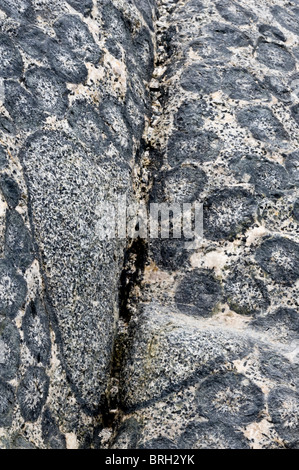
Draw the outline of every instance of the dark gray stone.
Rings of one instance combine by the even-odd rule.
[[[191,166],[185,166],[176,168],[170,171],[160,173],[154,182],[151,198],[152,202],[159,203],[164,202],[173,203],[173,202],[181,204],[186,203],[191,203],[200,199],[201,193],[205,188],[207,181],[207,177],[204,171],[197,167]]]
[[[209,94],[215,92],[221,88],[221,77],[219,73],[216,69],[212,69],[200,63],[197,63],[190,66],[185,70],[183,71],[181,79],[181,86],[187,91],[194,92],[200,94]]]
[[[4,35],[0,35],[0,76],[6,79],[11,78],[17,78],[21,76],[23,69],[23,61],[20,53],[11,40],[11,39]]]
[[[196,100],[188,102],[188,101],[181,105],[175,117],[174,123],[177,130],[185,132],[198,132],[202,129],[204,122],[204,118],[210,116],[211,112],[207,110],[207,103],[203,100],[198,101]]]
[[[299,104],[296,105],[291,108],[291,113],[294,119],[299,126]]]
[[[50,337],[49,322],[47,314],[41,300],[37,297],[35,301],[31,301],[27,308],[22,324],[22,328],[24,333],[24,339],[26,344],[32,355],[37,361],[47,365],[49,364],[51,349],[51,342]]]
[[[288,140],[289,137],[282,124],[274,115],[270,109],[266,107],[250,107],[237,112],[237,118],[241,126],[249,128],[254,137],[258,140],[268,142],[272,142],[278,140]]]
[[[40,415],[47,398],[49,387],[49,379],[43,368],[37,367],[29,367],[25,375],[18,388],[17,393],[18,402],[20,407],[21,413],[25,421],[36,422]]]
[[[288,30],[298,35],[299,35],[299,22],[297,10],[292,11],[290,8],[286,9],[281,7],[277,5],[272,9],[272,13],[274,17],[278,22],[279,24]]]
[[[235,428],[218,422],[216,427],[214,423],[206,422],[192,422],[187,427],[184,433],[180,437],[178,445],[178,449],[205,449],[203,450],[212,449],[219,450],[221,449],[226,450],[231,449],[235,450],[244,449],[249,449],[249,443],[241,432],[236,432]]]
[[[145,120],[145,116],[149,115],[149,111],[146,107],[144,102],[142,98],[132,89],[128,88],[126,97],[125,110],[125,114],[127,122],[130,127],[135,138],[140,141],[143,133]]]
[[[117,298],[110,292],[118,292],[118,283],[123,263],[124,242],[111,240],[102,241],[98,232],[99,216],[97,212],[99,204],[103,202],[109,193],[111,185],[120,192],[129,189],[129,175],[117,168],[117,162],[111,161],[107,171],[98,163],[98,159],[104,157],[87,151],[75,138],[57,131],[48,131],[35,133],[27,141],[20,155],[26,174],[30,197],[32,198],[32,216],[35,229],[35,236],[40,244],[45,280],[47,285],[49,301],[47,305],[54,323],[68,377],[78,401],[90,413],[98,414],[107,385],[107,377],[109,373],[114,331],[114,315]]]
[[[38,105],[37,99],[17,82],[15,81],[7,81],[5,84],[5,106],[16,125],[21,129],[31,129],[40,125],[45,119],[45,115]]]
[[[187,133],[176,131],[170,135],[168,143],[168,162],[171,167],[175,167],[187,160],[201,163],[216,160],[222,147],[222,141],[217,135],[217,134],[211,131],[203,131],[195,133]]]
[[[83,61],[79,58],[70,50],[66,48],[57,41],[49,40],[47,44],[47,55],[49,59],[50,64],[52,68],[57,74],[60,77],[67,82],[77,84],[79,84],[83,82],[87,79],[88,73],[87,69]]]
[[[291,93],[289,87],[283,84],[280,78],[273,76],[267,76],[264,81],[265,85],[270,91],[276,97],[281,101],[288,104],[292,102]]]
[[[261,389],[243,375],[232,372],[221,372],[208,378],[198,386],[197,396],[198,410],[199,414],[215,423],[221,423],[235,427],[247,425],[259,419],[261,413],[264,407],[264,396]]]
[[[175,442],[163,436],[160,436],[155,439],[146,442],[139,446],[138,449],[147,449],[152,450],[150,449],[159,450],[177,449],[177,446]]]
[[[271,391],[269,395],[268,402],[269,411],[274,425],[279,435],[284,441],[288,448],[297,448],[299,444],[299,430],[298,421],[299,395],[295,390],[285,387],[281,387]]]
[[[280,307],[273,313],[268,314],[267,316],[258,318],[251,323],[252,327],[260,331],[264,331],[267,330],[271,333],[273,331],[272,336],[278,336],[281,342],[290,341],[298,339],[299,331],[299,316],[296,310],[284,307]]]
[[[278,40],[282,42],[286,42],[286,38],[282,32],[277,28],[273,26],[265,24],[259,26],[259,32],[268,40]]]
[[[236,2],[231,1],[227,0],[223,0],[216,3],[216,7],[218,11],[225,20],[229,22],[233,23],[237,25],[245,25],[250,24],[257,21],[256,15],[249,10],[246,9],[240,5]]]
[[[220,45],[218,44],[223,44],[227,47],[247,47],[252,44],[252,40],[250,38],[247,34],[232,26],[228,26],[227,24],[223,23],[219,23],[213,22],[205,27],[204,30],[214,41],[214,47]]]
[[[281,196],[286,189],[290,187],[290,183],[289,176],[285,168],[276,162],[270,161],[254,155],[252,156],[248,156],[240,159],[240,156],[234,157],[230,163],[230,166],[232,170],[240,180],[240,182],[244,181],[245,174],[250,176],[249,182],[254,185],[256,192],[264,196]]]
[[[4,320],[0,322],[0,377],[4,380],[9,381],[15,378],[19,367],[20,361],[20,337],[18,329],[13,325],[10,320]]]
[[[42,433],[43,439],[45,443],[49,449],[66,449],[66,440],[64,435],[60,432],[59,428],[56,423],[51,414],[50,409],[46,408],[43,414],[42,421]]]
[[[260,266],[275,282],[291,286],[296,282],[299,276],[299,245],[290,239],[279,237],[273,237],[275,238],[266,239],[257,250],[256,255],[256,261]]]
[[[294,205],[293,210],[293,215],[297,222],[299,222],[299,200],[297,200]]]
[[[100,154],[107,145],[107,140],[105,135],[106,129],[96,109],[85,101],[76,101],[70,109],[67,117],[68,121],[76,136],[79,140],[95,151]]]
[[[27,286],[25,280],[17,272],[10,261],[2,259],[0,262],[0,313],[4,314],[11,318],[13,318],[17,315],[18,311],[24,304],[27,293]]]
[[[269,95],[262,83],[246,70],[242,69],[232,68],[225,71],[223,81],[222,88],[225,93],[227,93],[230,98],[237,100],[243,100],[247,101],[254,100],[260,100],[262,101],[269,100]]]
[[[103,23],[103,29],[109,33],[126,51],[129,57],[133,52],[133,45],[132,38],[130,34],[130,30],[122,12],[116,8],[110,0],[98,0],[98,4],[100,5]]]
[[[242,315],[250,315],[259,314],[265,312],[270,305],[269,295],[263,282],[253,277],[246,276],[243,272],[237,271],[226,279],[224,286],[225,295],[227,296],[227,301],[231,309]]]
[[[11,209],[15,209],[19,203],[21,196],[21,191],[18,185],[15,180],[6,174],[4,174],[0,176],[0,188],[5,198],[8,205]]]
[[[293,181],[297,184],[299,184],[299,152],[295,152],[288,155],[285,155],[285,166]]]
[[[91,12],[93,8],[93,1],[91,0],[67,0],[67,4],[68,2],[74,9],[78,11],[85,16],[88,16]]]
[[[174,271],[181,267],[185,266],[187,262],[190,255],[190,252],[185,249],[185,241],[183,240],[169,239],[165,240],[161,239],[154,240],[156,241],[151,241],[150,248],[150,252],[155,262],[161,269],[169,271]]]
[[[200,271],[196,270],[185,275],[176,292],[175,299],[178,308],[185,313],[203,317],[209,317],[222,298],[222,291],[220,283],[215,278],[212,272],[208,271]]]
[[[119,152],[122,157],[126,160],[130,160],[132,157],[132,134],[131,136],[129,125],[126,118],[126,110],[124,106],[112,98],[107,98],[102,101],[99,108],[99,114],[104,125],[108,144],[112,143]]]
[[[15,133],[15,126],[13,122],[8,117],[1,114],[0,115],[0,130],[10,135],[14,135]]]
[[[28,70],[25,76],[25,82],[27,87],[35,97],[41,110],[52,115],[62,116],[68,108],[68,95],[69,93],[63,80],[56,75],[51,69],[33,67]]]
[[[234,240],[239,233],[243,233],[253,224],[255,215],[257,210],[257,203],[254,197],[247,190],[240,188],[232,188],[217,191],[207,198],[204,204],[204,237],[210,240]]]
[[[50,38],[41,29],[31,25],[25,24],[20,27],[17,32],[16,38],[21,49],[29,55],[36,59],[41,60],[44,56],[47,50],[47,44]]]
[[[265,42],[261,42],[257,49],[257,60],[265,65],[271,69],[278,70],[285,72],[289,72],[295,69],[296,63],[293,57],[287,49],[283,46],[279,44]]]
[[[289,386],[295,386],[295,383],[298,378],[298,374],[299,370],[297,365],[297,368],[293,365],[284,357],[272,351],[270,352],[262,351],[260,359],[260,367],[262,374],[277,384],[286,384]],[[270,331],[274,331],[270,327]],[[279,328],[279,325],[276,327]]]
[[[13,411],[15,403],[15,393],[13,387],[7,383],[0,379],[0,427],[10,427],[12,423],[13,419]]]
[[[138,442],[141,436],[140,435],[141,427],[137,421],[133,418],[129,418],[120,426],[116,436],[113,443],[112,448],[119,449],[123,448],[123,445],[127,449],[138,449]]]
[[[35,19],[35,13],[32,4],[31,0],[0,0],[0,8],[9,16],[20,21],[26,21],[33,22]]]
[[[5,169],[8,165],[7,153],[4,147],[0,145],[0,170]]]
[[[134,53],[136,64],[138,68],[140,74],[145,80],[150,81],[154,68],[154,50],[152,41],[150,33],[147,28],[142,28],[134,38],[133,42],[134,48]]]
[[[156,3],[151,0],[134,0],[134,2],[136,6],[142,14],[146,22],[150,29],[153,29],[153,9],[157,6],[154,4]]]
[[[32,263],[34,259],[34,252],[31,237],[29,231],[25,225],[21,215],[15,211],[9,211],[7,214],[7,219],[5,237],[5,249],[4,247],[5,256],[13,262],[15,267],[20,269],[24,272]]]
[[[98,63],[101,55],[98,47],[95,43],[92,35],[86,25],[81,20],[79,16],[75,15],[65,15],[58,19],[54,25],[55,32],[60,42],[65,48],[68,51],[72,51],[75,55],[83,60],[86,60],[93,63]]]

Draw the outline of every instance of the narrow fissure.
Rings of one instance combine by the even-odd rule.
[[[108,447],[112,446],[123,416],[121,377],[126,358],[136,332],[132,323],[134,315],[138,315],[138,308],[142,299],[142,284],[144,271],[148,260],[149,243],[141,238],[129,241],[124,258],[123,270],[121,274],[119,288],[119,318],[113,352],[111,367],[110,381],[107,391],[107,399],[103,417],[103,424],[113,432]],[[170,2],[166,4],[158,0],[154,26],[155,30],[155,55],[154,68],[149,88],[149,97],[151,110],[150,121],[144,133],[140,152],[141,156],[139,164],[139,174],[135,183],[136,192],[139,196],[139,202],[142,201],[148,206],[150,199],[156,165],[161,156],[159,152],[159,130],[156,129],[167,95],[160,82],[163,66],[172,54],[170,43],[171,37],[171,31],[165,30],[163,23],[159,21],[161,17],[171,14],[176,7],[177,3]],[[144,181],[144,174],[146,174],[146,185]]]

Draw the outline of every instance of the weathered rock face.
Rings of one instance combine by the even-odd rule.
[[[70,447],[99,445],[99,432],[107,406],[106,392],[109,384],[115,329],[118,317],[118,291],[127,240],[102,240],[99,234],[99,205],[104,202],[126,193],[128,200],[135,199],[134,183],[135,161],[149,108],[147,82],[151,78],[154,61],[153,6],[137,7],[135,3],[103,1],[71,2],[47,1],[0,2],[1,24],[1,42],[0,73],[3,92],[1,107],[1,242],[2,258],[0,262],[0,375],[1,379],[0,412],[0,441],[2,447]]]
[[[221,0],[77,0],[0,0],[0,448],[9,448],[298,448],[299,322],[297,298],[299,257],[298,244],[298,95],[299,24],[297,3],[278,0],[265,2]],[[204,241],[198,248],[186,250],[186,239],[138,241],[102,238],[101,206],[125,194],[128,202],[203,203]]]
[[[204,238],[200,249],[185,251],[185,240],[151,241],[138,312],[131,321],[128,350],[122,371],[121,402],[124,415],[122,426],[116,434],[113,447],[150,448],[298,448],[298,378],[298,266],[299,257],[297,208],[298,126],[296,111],[299,97],[296,86],[298,61],[298,12],[293,4],[277,1],[264,3],[223,1],[158,1],[160,17],[157,25],[158,55],[153,83],[153,119],[149,140],[152,146],[153,186],[150,201],[171,203],[202,201],[204,205]]]

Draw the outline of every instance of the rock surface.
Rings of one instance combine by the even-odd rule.
[[[122,426],[115,436],[113,448],[298,448],[298,371],[298,274],[299,257],[297,208],[298,188],[295,168],[298,164],[298,122],[296,112],[299,96],[295,85],[298,63],[298,15],[295,4],[277,1],[264,2],[202,1],[162,1],[158,2],[160,18],[157,24],[158,57],[154,73],[153,116],[148,138],[151,148],[153,187],[149,200],[168,203],[202,201],[204,206],[204,239],[200,248],[188,251],[184,249],[185,240],[167,240],[150,242],[148,259],[141,288],[141,296],[129,328],[127,349],[121,375]]]
[[[298,226],[299,26],[297,1],[272,0],[267,2],[222,0],[47,0],[0,0],[0,443],[0,448],[79,448],[148,449],[233,448],[299,448],[299,407]],[[99,217],[102,202],[112,203],[125,193],[128,202],[203,203],[204,238],[200,246],[187,251],[185,239],[154,240],[104,239],[100,236],[103,221]]]

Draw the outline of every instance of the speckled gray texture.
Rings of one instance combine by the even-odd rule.
[[[102,241],[98,235],[98,208],[101,203],[126,193],[129,201],[136,199],[135,163],[149,109],[148,82],[152,75],[154,61],[153,6],[145,1],[144,7],[118,0],[81,1],[39,0],[11,2],[0,0],[0,83],[2,91],[0,106],[0,225],[1,249],[0,272],[0,447],[74,448],[101,446],[99,434],[105,420],[116,324],[118,319],[119,285],[127,242],[123,240]]]
[[[297,1],[169,0],[0,0],[0,448],[227,449],[270,448],[299,448],[299,416],[298,236],[299,26]],[[129,202],[203,202],[204,238],[201,247],[187,251],[184,240],[156,240],[132,243],[131,239],[103,241],[98,236],[98,206],[126,192]]]
[[[299,448],[298,419],[299,353],[298,304],[299,247],[298,240],[298,100],[298,10],[295,3],[277,0],[268,2],[160,0],[156,34],[158,39],[156,65],[151,85],[153,117],[147,137],[151,147],[150,156],[153,184],[149,199],[158,202],[189,202],[197,200],[204,203],[204,239],[201,247],[191,251],[184,250],[184,240],[151,241],[139,302],[129,328],[129,343],[122,372],[121,401],[123,413],[121,428],[115,434],[113,448],[196,448],[200,449]]]

